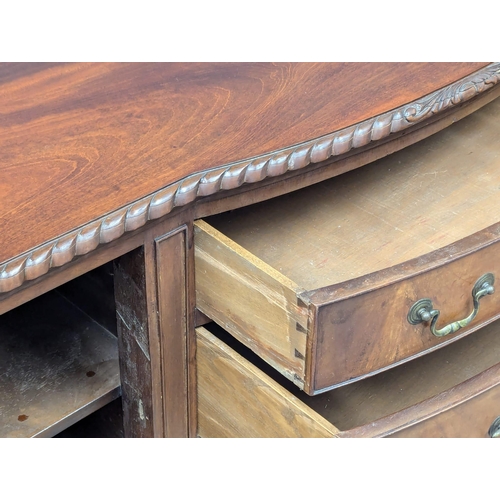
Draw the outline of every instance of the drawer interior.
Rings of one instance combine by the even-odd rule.
[[[211,226],[304,289],[313,290],[342,282],[387,268],[442,248],[500,221],[500,149],[497,142],[500,132],[500,98],[478,111],[429,138],[371,164],[321,183],[281,197],[205,219]]]
[[[266,391],[273,391],[273,382],[288,392],[291,398],[295,398],[304,404],[304,408],[312,410],[323,419],[331,424],[331,432],[347,431],[373,422],[411,407],[451,389],[498,364],[500,359],[500,321],[496,321],[478,331],[474,336],[465,337],[442,349],[367,379],[314,396],[307,395],[257,356],[214,323],[204,326],[217,340],[241,357],[236,359],[235,363],[253,367],[270,379]],[[222,405],[226,404],[224,398],[235,400],[241,397],[244,405],[246,400],[251,401],[248,391],[254,390],[256,376],[252,373],[247,381],[236,391],[231,392],[231,381],[222,381],[221,393],[217,396]],[[214,389],[200,381],[201,394],[200,401],[200,412],[208,411],[204,407],[205,393],[211,393]],[[230,402],[226,408],[228,412],[234,411],[234,403]],[[242,415],[251,414],[250,408],[243,408]],[[491,384],[500,381],[492,379]],[[212,365],[217,364],[212,360]]]
[[[113,264],[109,263],[0,316],[0,437],[52,437],[99,409],[120,397],[120,377],[117,342],[113,280]]]

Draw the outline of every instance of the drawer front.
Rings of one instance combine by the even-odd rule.
[[[419,437],[428,438],[487,438],[500,436],[500,422],[495,422],[500,415],[500,363],[478,375],[438,395],[406,409],[362,426],[343,433],[343,437],[380,437],[413,438]]]
[[[456,245],[433,253],[421,260],[389,269],[381,279],[380,274],[352,281],[330,291],[326,289],[310,297],[310,301],[319,303],[316,321],[316,338],[311,357],[313,365],[312,369],[311,392],[317,392],[365,377],[445,345],[474,331],[499,317],[500,313],[500,292],[479,298],[477,314],[472,321],[455,332],[441,337],[435,336],[431,331],[429,321],[410,325],[408,314],[412,306],[420,299],[431,299],[433,309],[440,311],[435,327],[438,331],[448,325],[468,317],[474,309],[472,290],[478,279],[488,273],[500,280],[500,241],[478,249],[456,260],[447,262],[460,245],[465,248],[474,241],[472,237]],[[497,238],[498,227],[492,237]]]
[[[389,437],[399,437],[408,438],[425,437],[430,438],[434,437],[453,438],[463,437],[472,438],[488,438],[490,429],[496,418],[500,416],[500,386],[496,386],[477,396],[459,405],[442,412],[430,418],[398,432]]]

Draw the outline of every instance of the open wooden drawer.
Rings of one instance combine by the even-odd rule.
[[[230,337],[226,338],[239,353],[205,328],[197,328],[198,390],[198,432],[200,437],[486,437],[500,436],[500,385],[500,322],[496,321],[473,335],[462,339],[447,347],[375,376],[316,396],[308,396],[270,367],[253,353]],[[218,327],[208,326],[219,335]],[[245,357],[253,358],[259,368]]]
[[[500,273],[500,98],[468,117],[427,139],[365,167],[282,197],[196,222],[195,227],[197,308],[215,321],[307,393],[315,394],[359,380],[450,343],[482,327],[500,316],[500,293],[494,293],[493,283]],[[432,334],[425,306],[437,320]],[[430,299],[410,312],[412,306],[421,299]],[[479,288],[473,291],[476,282],[483,278]]]

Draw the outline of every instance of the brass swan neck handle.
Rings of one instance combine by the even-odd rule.
[[[479,278],[476,282],[472,290],[472,295],[474,308],[470,314],[465,318],[451,323],[439,329],[435,327],[440,314],[440,311],[433,308],[432,300],[428,299],[421,299],[414,303],[410,309],[407,318],[409,323],[415,325],[424,322],[431,322],[430,327],[431,333],[437,337],[443,337],[457,331],[471,323],[476,316],[479,310],[479,301],[483,296],[494,294],[494,274],[488,273]]]
[[[493,423],[491,425],[489,429],[488,434],[490,438],[500,438],[500,417],[497,417]]]

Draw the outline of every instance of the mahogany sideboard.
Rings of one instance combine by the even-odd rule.
[[[500,335],[500,293],[493,290],[500,273],[500,158],[497,144],[500,133],[500,63],[222,63],[2,64],[0,71],[0,437],[60,436],[108,407],[127,437],[366,436],[500,436]]]

